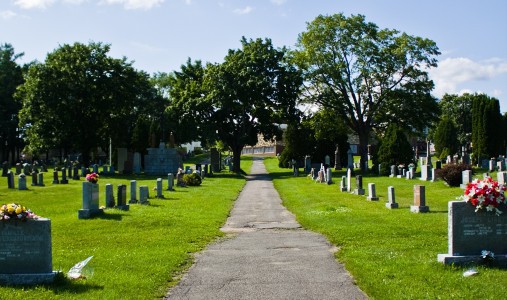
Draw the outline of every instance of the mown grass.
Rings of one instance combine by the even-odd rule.
[[[73,265],[89,256],[94,256],[88,265],[93,272],[87,279],[72,281],[60,276],[54,284],[43,286],[28,287],[16,286],[0,286],[0,299],[151,299],[163,297],[170,286],[174,285],[179,274],[191,265],[194,253],[201,250],[207,245],[224,235],[219,229],[225,222],[234,202],[245,182],[245,178],[225,171],[203,180],[200,187],[176,188],[175,192],[163,191],[164,199],[149,198],[150,205],[132,204],[128,212],[109,208],[103,216],[81,221],[77,217],[78,210],[82,208],[82,181],[69,180],[69,185],[52,185],[50,173],[46,173],[45,187],[29,187],[28,191],[8,190],[5,177],[0,184],[0,203],[19,203],[31,209],[39,215],[51,219],[52,235],[53,269],[66,273]],[[116,188],[119,183],[129,185],[131,179],[136,179],[138,185],[149,185],[151,198],[155,196],[156,177],[138,176],[118,176],[112,177],[100,176],[100,205],[105,205],[105,183],[111,183]],[[249,172],[252,164],[251,158],[246,158],[242,163],[243,170]],[[130,189],[127,187],[127,202],[130,197]],[[165,190],[167,187],[167,178],[163,178]]]
[[[330,185],[315,183],[305,176],[293,177],[291,170],[278,168],[276,158],[265,159],[266,167],[273,178],[275,187],[279,192],[285,206],[296,215],[297,219],[305,228],[324,234],[331,243],[339,247],[336,256],[353,276],[359,287],[373,299],[505,299],[507,294],[507,270],[472,266],[462,268],[445,266],[437,262],[437,254],[448,252],[447,211],[448,201],[454,200],[463,193],[460,188],[450,188],[441,181],[431,182],[384,177],[368,176],[363,177],[363,183],[367,195],[367,185],[371,182],[376,184],[377,195],[381,198],[378,202],[367,201],[366,196],[359,196],[339,191],[339,178],[346,173],[333,171],[334,184]],[[426,204],[430,207],[430,213],[418,214],[410,213],[410,207],[413,203],[413,188],[416,184],[426,186]],[[388,186],[394,186],[399,209],[390,210],[385,207]],[[462,272],[471,267],[477,268],[480,274],[470,277],[464,277]]]

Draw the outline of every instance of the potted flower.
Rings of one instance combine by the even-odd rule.
[[[38,219],[39,217],[30,210],[23,206],[19,204],[13,203],[9,203],[11,204],[3,204],[0,208],[0,220],[4,221],[11,220],[18,220],[25,221],[29,219]]]
[[[91,173],[86,175],[86,180],[89,182],[93,183],[97,183],[99,179],[99,175],[96,173]]]
[[[477,179],[468,184],[464,192],[463,199],[469,203],[476,207],[476,213],[480,210],[492,211],[496,213],[496,215],[500,215],[502,212],[499,207],[506,204],[506,199],[504,193],[507,188],[503,184],[499,184],[497,181],[493,181],[491,177],[487,177],[481,180]]]

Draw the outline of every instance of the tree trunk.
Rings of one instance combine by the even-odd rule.
[[[241,165],[240,167],[241,159],[241,154],[243,147],[244,146],[234,146],[232,150],[233,150],[233,172],[238,174],[241,173]]]
[[[363,173],[367,171],[366,164],[367,161],[368,163],[368,152],[367,148],[368,148],[369,135],[369,131],[365,129],[366,130],[361,130],[358,132],[359,138],[359,144],[360,164],[360,168]]]

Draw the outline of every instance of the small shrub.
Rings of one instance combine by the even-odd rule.
[[[462,172],[466,170],[472,170],[471,166],[466,164],[447,164],[449,165],[445,165],[442,169],[438,170],[436,170],[437,176],[443,179],[448,185],[452,187],[456,187],[460,185],[462,181]]]
[[[184,174],[183,179],[184,183],[188,186],[197,186],[201,185],[202,181],[201,177],[196,173],[193,173],[189,174]]]

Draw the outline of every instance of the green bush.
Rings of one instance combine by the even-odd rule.
[[[183,179],[183,180],[187,186],[197,186],[201,185],[202,181],[201,177],[196,173],[193,173],[189,174],[184,174]]]
[[[414,154],[412,148],[407,139],[402,129],[394,125],[389,125],[383,138],[380,142],[380,146],[378,150],[378,163],[381,164],[380,175],[389,175],[391,165],[398,165],[402,164],[406,166],[414,162]]]
[[[472,170],[471,166],[466,164],[447,164],[441,169],[436,171],[437,176],[443,179],[449,186],[454,187],[460,186],[460,185],[462,181],[462,172],[466,170]]]

